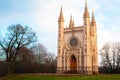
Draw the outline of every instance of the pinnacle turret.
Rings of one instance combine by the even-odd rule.
[[[96,26],[96,22],[94,16],[94,12],[92,12],[92,15],[91,26]]]
[[[69,28],[73,28],[74,26],[74,19],[73,21],[72,16],[71,14],[70,19]]]
[[[70,28],[74,27],[72,25],[73,23],[72,18],[72,14],[70,17],[69,29]]]
[[[89,14],[87,5],[87,1],[85,0],[85,9],[83,17],[85,18],[89,18]]]
[[[62,12],[62,7],[61,5],[60,15],[58,21],[58,22],[63,21],[64,21],[63,10]]]
[[[72,26],[74,27],[74,19],[72,22]]]

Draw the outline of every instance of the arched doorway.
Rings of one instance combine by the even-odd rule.
[[[70,70],[73,71],[77,71],[77,61],[75,56],[73,54],[70,59]]]

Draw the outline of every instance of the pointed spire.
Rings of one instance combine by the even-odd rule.
[[[84,18],[89,18],[89,14],[87,4],[87,0],[85,0],[85,9],[84,14]]]
[[[63,21],[64,21],[63,10],[62,12],[62,7],[61,5],[60,15],[58,21],[58,22]]]
[[[96,22],[94,16],[94,11],[92,11],[92,15],[91,26],[96,26]]]
[[[72,22],[72,26],[74,27],[74,19]]]
[[[69,28],[72,28],[73,27],[73,23],[72,16],[71,14],[70,19]]]

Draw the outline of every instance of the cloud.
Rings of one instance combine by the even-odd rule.
[[[105,27],[108,27],[102,24],[103,23],[98,23],[98,28],[97,26],[98,30],[97,28],[98,33],[97,31],[98,36],[97,34],[98,38],[98,49],[101,49],[104,44],[110,42],[119,42],[120,40],[119,33],[120,35],[120,27],[113,24],[110,25],[112,26],[108,26],[109,28],[109,29]]]

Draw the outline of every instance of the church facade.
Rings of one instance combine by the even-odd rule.
[[[96,22],[94,17],[94,13],[92,11],[92,18],[90,19],[87,3],[86,1],[85,3],[85,9],[83,15],[83,25],[79,26],[75,26],[74,23],[74,21],[71,15],[70,20],[69,27],[65,28],[64,23],[64,18],[63,14],[62,7],[61,8],[59,17],[58,22],[58,45],[57,62],[57,73],[63,73],[72,72],[76,72],[82,74],[97,74],[98,72],[98,61],[97,44],[97,39],[96,26]]]

